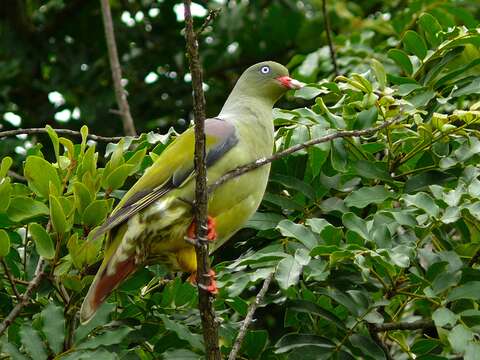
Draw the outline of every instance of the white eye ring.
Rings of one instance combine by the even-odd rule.
[[[268,74],[271,70],[269,66],[263,66],[260,70],[261,73],[264,74]]]

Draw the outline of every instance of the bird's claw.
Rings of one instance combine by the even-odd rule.
[[[198,284],[199,287],[213,295],[219,294],[218,293],[218,289],[216,279],[216,274],[214,270],[210,269],[209,273],[204,275],[210,278],[210,284],[208,285]],[[189,276],[188,281],[193,285],[197,284],[197,272],[194,272]]]
[[[208,215],[207,220],[207,234],[206,238],[199,238],[197,243],[196,236],[196,221],[194,220],[189,227],[187,233],[185,240],[195,246],[199,245],[198,241],[201,243],[214,241],[217,239],[216,226],[216,222],[214,218]]]

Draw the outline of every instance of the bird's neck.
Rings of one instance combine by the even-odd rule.
[[[254,115],[253,117],[259,120],[263,120],[271,122],[272,110],[274,103],[271,99],[236,93],[235,88],[226,101],[218,117],[227,119],[233,117],[237,120],[244,115],[247,119],[252,117],[247,115]]]

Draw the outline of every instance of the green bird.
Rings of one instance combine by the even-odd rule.
[[[178,137],[165,149],[154,163],[124,196],[107,220],[95,233],[95,238],[107,233],[108,242],[103,261],[83,302],[80,312],[82,324],[91,319],[98,308],[112,291],[127,277],[141,267],[153,263],[161,263],[174,270],[196,273],[197,266],[194,246],[185,240],[186,235],[193,232],[193,208],[195,185],[194,162],[194,129],[190,128]],[[266,61],[251,66],[241,75],[218,116],[205,120],[206,148],[208,184],[212,184],[228,171],[272,154],[274,142],[274,131],[272,109],[275,103],[287,90],[301,88],[303,84],[289,77],[288,70],[278,62]],[[208,204],[208,238],[214,241],[211,250],[217,249],[245,224],[258,208],[266,188],[270,168],[268,164],[223,183],[210,194]],[[216,292],[215,282],[212,282],[211,292]]]

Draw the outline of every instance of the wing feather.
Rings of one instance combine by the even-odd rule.
[[[124,197],[104,223],[95,233],[94,238],[101,236],[123,223],[140,211],[146,208],[167,194],[172,190],[180,187],[194,176],[193,156],[194,152],[194,136],[193,129],[189,129],[168,146],[148,171],[144,174]],[[205,126],[207,145],[206,163],[208,168],[213,165],[234,146],[239,142],[234,126],[230,123],[218,118],[206,119]],[[163,182],[157,185],[155,183],[156,178]]]

